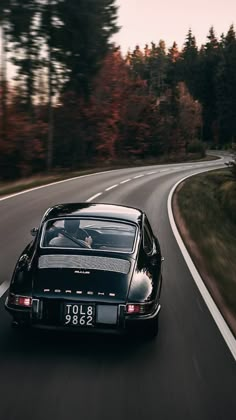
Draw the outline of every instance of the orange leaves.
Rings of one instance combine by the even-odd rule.
[[[138,78],[133,78],[128,66],[118,50],[109,54],[104,61],[104,64],[96,81],[93,96],[93,102],[95,106],[98,123],[96,151],[97,149],[99,156],[104,157],[108,156],[113,159],[121,156],[129,150],[138,154],[145,151],[146,147],[146,135],[149,129],[149,126],[144,117],[145,109],[150,102],[151,98],[147,93],[147,82]]]

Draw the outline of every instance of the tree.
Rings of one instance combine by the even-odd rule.
[[[202,124],[202,109],[201,105],[198,100],[194,100],[190,94],[184,82],[178,83],[179,95],[179,125],[185,145],[187,145],[195,140],[199,140],[201,136]]]
[[[224,44],[221,49],[221,53],[219,57],[218,65],[216,75],[216,95],[217,111],[219,134],[219,141],[221,145],[235,143],[236,135],[236,76],[235,72],[236,66],[236,35],[232,24],[224,40]]]
[[[58,61],[62,63],[65,69],[66,81],[65,90],[72,91],[89,99],[92,89],[92,81],[98,72],[103,60],[111,46],[110,37],[119,30],[116,24],[117,14],[117,8],[115,5],[115,0],[63,0],[58,5],[58,14],[61,24],[57,32],[58,51]]]
[[[185,81],[192,96],[196,98],[198,94],[198,48],[197,48],[195,36],[193,36],[191,28],[189,29],[181,56],[181,64],[182,80]]]
[[[167,69],[166,84],[169,86],[174,86],[179,82],[181,78],[180,71],[181,61],[180,63],[181,58],[179,49],[176,42],[175,41],[170,49],[169,49],[167,57],[168,60]]]
[[[6,17],[8,9],[9,4],[9,0],[2,0],[0,7],[0,32],[1,48],[0,71],[0,138],[0,142],[7,142],[7,65],[6,67],[7,59],[7,49],[6,26]]]
[[[34,114],[33,100],[35,93],[35,88],[36,72],[39,66],[39,56],[40,46],[37,31],[37,21],[39,18],[38,0],[26,0],[23,2],[20,0],[10,0],[10,5],[7,17],[8,28],[7,33],[8,38],[15,52],[11,59],[17,70],[17,80],[21,81],[24,85],[24,95],[22,98],[22,103],[24,104],[26,112],[28,112],[33,122]]]

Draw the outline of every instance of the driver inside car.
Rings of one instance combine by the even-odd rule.
[[[49,246],[66,247],[72,247],[79,246],[87,248],[91,248],[92,243],[92,239],[90,235],[84,229],[80,228],[80,220],[71,220],[68,219],[64,220],[64,229],[60,230],[57,237],[53,238],[49,243]]]

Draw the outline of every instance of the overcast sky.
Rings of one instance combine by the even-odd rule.
[[[176,41],[181,50],[184,43],[186,35],[190,27],[196,38],[198,46],[206,42],[206,37],[211,26],[214,26],[216,34],[219,38],[222,33],[227,32],[231,24],[233,23],[236,31],[236,0],[197,0],[193,1],[187,0],[115,0],[119,8],[119,26],[122,26],[121,30],[115,37],[115,42],[121,46],[123,52],[127,51],[129,47],[132,49],[138,44],[143,48],[146,43],[157,42],[161,39],[165,41],[168,48]]]

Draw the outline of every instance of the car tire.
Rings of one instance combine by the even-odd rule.
[[[159,316],[153,319],[153,320],[149,322],[147,326],[143,332],[143,334],[144,338],[149,339],[153,339],[157,337],[159,329]]]

